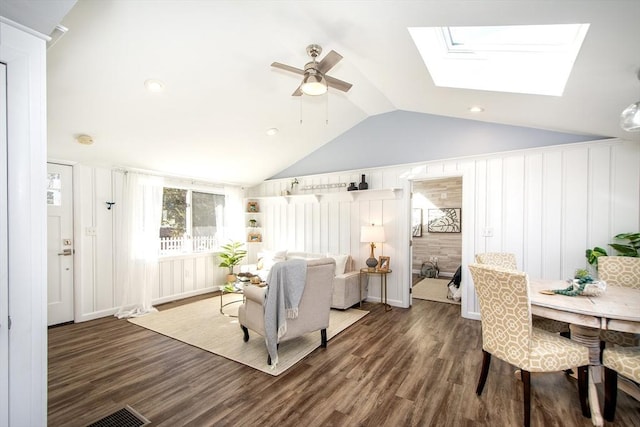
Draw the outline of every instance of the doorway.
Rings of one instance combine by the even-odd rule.
[[[49,326],[72,321],[74,320],[73,280],[74,245],[73,226],[73,207],[72,166],[48,163],[47,168],[47,279],[48,307],[47,321]]]
[[[449,290],[448,285],[462,261],[462,246],[461,219],[463,178],[458,176],[412,181],[411,213],[412,251],[411,261],[412,283],[412,298],[423,299],[434,301],[460,304],[460,300],[451,299],[447,297]]]

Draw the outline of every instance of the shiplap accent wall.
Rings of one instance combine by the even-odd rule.
[[[384,224],[387,241],[376,250],[376,255],[390,255],[393,272],[388,279],[388,298],[392,305],[408,307],[410,303],[411,264],[410,237],[410,181],[458,176],[463,178],[462,215],[462,267],[473,262],[475,253],[489,251],[507,251],[515,253],[520,267],[532,277],[551,278],[566,278],[573,274],[574,270],[585,265],[585,249],[596,245],[605,246],[616,233],[638,231],[640,226],[640,144],[620,139],[557,146],[417,164],[299,177],[300,186],[358,181],[361,173],[366,174],[370,189],[401,188],[394,200],[345,200],[336,196],[319,197],[319,201],[309,197],[275,198],[290,186],[290,179],[268,181],[247,191],[248,196],[259,197],[266,209],[263,228],[264,247],[272,249],[291,249],[318,252],[350,253],[355,259],[358,267],[362,267],[369,254],[368,244],[359,242],[360,226],[372,223]],[[465,317],[479,318],[479,308],[467,268],[463,268],[463,290],[462,313]],[[369,287],[369,299],[380,300],[379,286]],[[343,188],[326,192],[333,193],[347,190]]]
[[[387,241],[376,249],[376,256],[390,256],[393,273],[388,276],[388,300],[393,306],[408,307],[410,303],[411,264],[410,235],[410,181],[458,176],[463,178],[462,219],[462,265],[471,263],[475,253],[486,251],[510,251],[516,254],[519,266],[533,277],[564,278],[585,264],[584,250],[595,245],[606,246],[617,233],[640,230],[640,143],[609,140],[518,151],[477,157],[301,177],[294,197],[275,197],[290,188],[290,179],[268,181],[246,191],[247,197],[258,197],[263,214],[262,247],[269,249],[287,249],[323,253],[350,253],[360,268],[369,255],[369,244],[360,242],[360,226],[372,223],[384,225]],[[114,255],[119,243],[114,238],[114,216],[118,214],[120,178],[112,169],[74,165],[75,230],[76,247],[74,276],[75,318],[80,321],[111,315],[117,310],[116,300],[119,290],[115,278]],[[159,264],[161,282],[153,294],[155,304],[211,291],[224,280],[226,270],[218,268],[214,253],[163,258]],[[299,189],[307,185],[358,182],[363,172],[371,190],[352,197],[346,194],[346,188],[306,191]],[[476,319],[479,311],[467,269],[463,268],[463,315]],[[375,281],[369,288],[369,299],[375,301],[380,299],[380,287]],[[107,200],[117,201],[111,212],[105,208]],[[312,193],[329,193],[324,197],[312,197]],[[95,236],[87,232],[88,226],[96,229]],[[491,229],[492,237],[484,237],[487,228]],[[376,191],[393,188],[398,191]]]
[[[112,315],[117,311],[119,296],[122,290],[116,279],[115,266],[115,255],[118,248],[115,225],[122,205],[122,172],[114,171],[108,168],[91,167],[84,165],[74,165],[74,194],[75,204],[74,221],[75,247],[76,251],[74,259],[74,293],[75,321],[79,322]],[[152,292],[153,303],[158,304],[213,291],[218,286],[224,283],[227,270],[217,267],[217,255],[213,253],[196,253],[161,257],[158,264],[160,284]],[[111,210],[107,209],[106,201],[116,201]],[[88,232],[89,227],[95,229],[95,234]]]

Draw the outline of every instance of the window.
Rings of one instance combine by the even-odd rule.
[[[225,199],[224,195],[186,189],[165,187],[163,193],[163,204],[161,228],[159,233],[161,254],[180,252],[198,252],[215,250],[224,239],[224,215]]]
[[[436,86],[445,87],[555,96],[561,96],[589,26],[585,24],[526,25],[473,27],[413,27],[408,29]]]

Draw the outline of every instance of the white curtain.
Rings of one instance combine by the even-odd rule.
[[[233,186],[224,186],[225,198],[225,217],[224,222],[226,230],[224,234],[227,241],[219,242],[222,244],[228,243],[229,240],[244,242],[247,238],[244,234],[244,218],[242,200],[243,192],[241,187]]]
[[[119,318],[140,316],[157,310],[152,306],[152,291],[158,284],[159,278],[158,274],[159,230],[161,224],[163,193],[163,178],[130,172],[125,172],[123,182],[122,205],[117,209],[121,214],[119,222],[116,226],[117,245],[116,256],[116,277],[122,290],[119,303],[120,309],[115,315]]]

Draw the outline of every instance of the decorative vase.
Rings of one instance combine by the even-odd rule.
[[[351,182],[348,188],[347,187],[347,191],[351,191],[358,190],[358,188],[355,183],[356,182]]]
[[[358,189],[361,190],[366,190],[368,189],[368,185],[365,181],[365,176],[363,173],[361,176],[361,181],[359,184]]]

